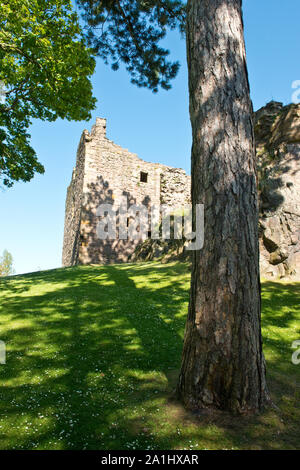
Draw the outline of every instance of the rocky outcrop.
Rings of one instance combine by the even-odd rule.
[[[255,131],[257,150],[260,206],[260,247],[261,273],[264,278],[285,278],[300,279],[300,242],[299,238],[300,230],[300,105],[294,105],[284,106],[280,103],[272,101],[255,113]]]

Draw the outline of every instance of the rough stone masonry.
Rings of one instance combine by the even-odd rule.
[[[142,204],[148,207],[155,205],[166,205],[172,210],[190,203],[190,190],[191,184],[190,177],[183,170],[141,160],[138,156],[119,146],[106,137],[106,119],[98,118],[90,133],[84,129],[78,148],[76,166],[73,172],[71,183],[67,192],[62,266],[71,266],[79,264],[95,264],[121,262],[125,262],[129,260],[139,242],[138,240],[101,240],[97,237],[96,229],[99,218],[95,214],[100,204],[112,204],[115,209],[119,208],[121,197],[126,196],[128,204]]]
[[[63,254],[63,266],[70,266],[78,264],[105,263],[128,261],[136,249],[137,241],[123,240],[99,240],[96,235],[96,227],[99,219],[96,215],[96,210],[100,203],[109,203],[118,208],[121,196],[126,196],[129,204],[160,205],[164,204],[173,209],[181,207],[190,202],[191,179],[183,170],[158,164],[145,162],[132,153],[115,144],[106,137],[106,120],[98,118],[90,134],[86,129],[82,134],[77,153],[77,162],[67,194]],[[300,279],[300,127],[300,105],[293,105],[284,106],[280,103],[272,101],[255,113],[254,117],[259,183],[258,187],[260,202],[260,264],[262,276],[268,278],[285,278]],[[143,250],[143,244],[139,249]]]

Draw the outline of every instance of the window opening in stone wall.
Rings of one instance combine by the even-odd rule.
[[[142,172],[140,174],[140,181],[146,183],[147,183],[148,179],[148,173]]]

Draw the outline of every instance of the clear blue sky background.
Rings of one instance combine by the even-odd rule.
[[[11,189],[0,192],[0,216],[1,220],[0,243],[0,253],[6,248],[12,253],[17,274],[42,269],[60,267],[63,235],[65,196],[75,162],[76,151],[81,133],[84,128],[90,129],[97,115],[108,119],[108,137],[146,160],[183,168],[190,172],[190,157],[191,135],[188,111],[187,74],[184,40],[180,39],[179,34],[172,33],[167,41],[173,57],[181,61],[181,69],[171,91],[153,95],[149,90],[139,89],[131,85],[128,74],[124,71],[113,72],[99,60],[93,80],[94,93],[98,100],[97,110],[93,114],[93,119],[88,123],[83,122],[77,123],[62,121],[51,123],[35,121],[31,129],[33,146],[46,170],[45,175],[35,177],[31,182],[17,184]],[[289,104],[292,92],[291,85],[294,80],[300,80],[299,46],[300,42],[300,0],[244,0],[244,15],[248,64],[252,97],[255,110],[273,99]]]

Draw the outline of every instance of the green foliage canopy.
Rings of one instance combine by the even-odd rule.
[[[35,172],[44,173],[44,168],[38,161],[36,154],[30,144],[28,130],[33,118],[54,121],[58,118],[73,120],[86,120],[91,117],[90,113],[95,107],[96,100],[93,96],[90,78],[95,69],[95,60],[83,37],[77,15],[72,10],[71,0],[7,0],[0,3],[0,81],[2,85],[2,98],[0,104],[0,182],[7,186],[12,186],[15,180],[29,181]]]
[[[185,27],[185,2],[178,0],[76,0],[83,13],[83,18],[87,24],[86,33],[89,45],[93,47],[95,51],[106,63],[110,62],[114,70],[118,70],[120,62],[124,63],[131,76],[131,82],[141,87],[146,87],[157,93],[159,87],[170,89],[170,82],[177,74],[180,63],[168,61],[169,51],[161,47],[160,41],[165,37],[168,30],[179,28],[183,34]]]
[[[6,250],[5,251],[4,249],[3,254],[0,258],[0,277],[4,276],[8,276],[14,274],[13,263],[13,258],[11,254]]]

